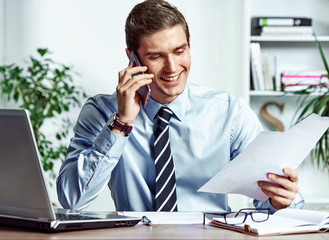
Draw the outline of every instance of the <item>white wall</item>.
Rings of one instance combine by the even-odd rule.
[[[74,66],[74,68],[80,75],[75,78],[76,84],[82,86],[90,96],[99,93],[111,93],[115,91],[118,72],[127,66],[128,60],[125,54],[125,43],[124,26],[126,17],[134,5],[141,1],[133,0],[111,1],[105,0],[0,0],[0,19],[4,20],[5,28],[0,27],[0,53],[6,64],[14,62],[21,63],[29,56],[36,53],[37,47],[48,48],[53,52],[52,58],[60,62]],[[248,87],[241,79],[244,72],[242,61],[248,56],[243,44],[247,42],[244,38],[246,21],[243,21],[244,0],[170,0],[185,16],[190,26],[191,40],[192,67],[190,75],[190,81],[220,89],[229,91],[247,98],[245,94]],[[106,189],[90,209],[113,210],[113,204]],[[56,193],[52,187],[52,197],[56,203]],[[1,8],[2,4],[5,14],[1,15]],[[2,101],[0,106],[9,106]],[[77,116],[78,112],[72,112],[72,115]],[[1,43],[5,43],[5,47],[1,47]]]
[[[4,63],[5,45],[4,39],[5,31],[5,9],[4,0],[0,0],[0,64],[2,64]],[[2,104],[4,101],[3,97],[0,96],[0,106],[1,108]]]
[[[78,80],[77,84],[83,85],[90,95],[102,92],[114,92],[117,81],[117,72],[126,67],[128,61],[125,55],[125,46],[124,25],[126,16],[134,5],[139,1],[133,0],[115,1],[97,0],[93,1],[85,0],[6,0],[6,23],[8,27],[5,35],[6,45],[6,63],[21,61],[35,52],[37,47],[46,47],[54,52],[54,58],[65,63],[74,65],[75,69],[82,75]],[[228,1],[220,0],[171,0],[173,4],[177,5],[189,22],[191,34],[191,47],[192,61],[191,80],[209,86],[230,91],[240,95],[243,91],[243,87],[239,82],[241,75],[241,44],[242,40],[240,16],[242,11],[241,0]]]
[[[4,36],[3,38],[5,31],[5,17],[4,0],[0,0],[0,63],[1,65],[4,61],[4,48],[5,50]]]

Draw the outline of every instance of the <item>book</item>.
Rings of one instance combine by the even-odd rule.
[[[260,35],[262,31],[263,27],[271,26],[272,27],[293,27],[297,28],[306,26],[308,27],[312,27],[312,18],[302,17],[286,17],[264,16],[262,17],[252,17],[251,20],[251,35]]]
[[[250,62],[251,82],[250,81],[251,90],[259,90],[257,91],[268,90],[272,91],[276,89],[275,88],[274,80],[275,80],[274,74],[276,70],[276,65],[275,56],[271,56],[266,53],[262,53],[260,43],[254,42],[250,44],[250,58],[251,58]]]
[[[262,61],[260,44],[255,42],[254,42],[250,44],[250,55],[251,59],[250,64],[251,62],[251,68],[252,84],[254,88],[254,90],[265,90],[264,78],[263,71]]]
[[[274,80],[275,80],[274,76],[274,72],[271,68],[270,64],[270,59],[271,59],[267,53],[262,53],[261,55],[262,59],[262,63],[264,80],[265,90],[272,91],[276,90],[275,89],[275,85]],[[272,64],[273,66],[273,63]],[[274,67],[275,69],[275,66]]]
[[[297,209],[282,209],[269,216],[268,220],[261,222],[255,222],[248,216],[244,224],[226,224],[223,218],[217,217],[212,218],[209,224],[212,226],[223,228],[258,236],[275,235],[279,235],[299,233],[316,232],[324,232],[329,230],[329,212],[324,212],[311,210]]]
[[[317,84],[283,84],[283,86],[282,87],[284,92],[298,92],[302,91],[313,92],[319,92],[322,90],[327,89],[329,88],[329,84],[328,83],[324,83],[320,86]]]
[[[289,92],[305,90],[309,88],[310,86],[314,87],[319,86],[324,87],[328,87],[329,83],[328,79],[325,72],[321,70],[322,71],[298,71],[300,72],[286,71],[281,74],[281,76],[282,90],[285,91]],[[315,88],[312,89],[315,90]]]

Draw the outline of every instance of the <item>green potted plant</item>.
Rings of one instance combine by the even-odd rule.
[[[297,93],[299,94],[303,94],[305,97],[301,99],[300,105],[296,114],[296,123],[300,122],[303,119],[312,113],[315,113],[321,116],[329,116],[329,90],[327,85],[320,83],[318,86],[312,87]],[[329,170],[329,131],[327,130],[320,139],[317,143],[315,147],[311,152],[311,159],[317,166],[326,170]],[[326,76],[329,80],[329,70],[327,62],[320,43],[315,33],[314,32],[315,40],[316,44],[319,50],[326,72]]]
[[[0,66],[0,89],[1,95],[5,97],[10,101],[16,102],[20,108],[28,109],[35,136],[42,160],[44,170],[49,173],[51,178],[55,178],[54,165],[55,161],[64,159],[67,144],[60,142],[67,137],[69,130],[73,125],[68,117],[63,117],[63,113],[68,112],[75,107],[81,106],[81,101],[87,96],[81,87],[74,87],[72,76],[72,69],[66,65],[55,62],[48,57],[49,53],[48,49],[37,49],[38,54],[38,58],[30,57],[28,62],[26,68],[13,64]],[[55,128],[55,136],[54,140],[45,134],[41,129],[47,119],[55,119],[59,125],[53,124]]]

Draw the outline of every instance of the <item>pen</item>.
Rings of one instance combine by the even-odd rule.
[[[146,225],[147,226],[151,226],[152,222],[151,221],[147,216],[143,216],[141,220],[142,224]]]

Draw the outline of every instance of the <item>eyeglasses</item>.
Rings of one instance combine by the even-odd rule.
[[[251,219],[255,222],[263,222],[269,219],[269,209],[267,208],[244,208],[242,209],[241,209],[237,212],[214,213],[204,213],[203,218],[203,224],[205,224],[205,218],[211,219],[215,218],[219,221],[228,224],[240,224],[244,223],[249,215]]]

